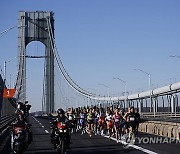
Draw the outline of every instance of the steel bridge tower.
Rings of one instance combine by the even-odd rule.
[[[42,42],[45,46],[45,57],[44,55],[45,61],[45,88],[44,86],[45,92],[45,103],[44,109],[46,113],[50,113],[54,111],[54,58],[53,49],[54,45],[52,39],[54,39],[54,13],[52,12],[40,11],[32,12],[28,12],[21,11],[19,12],[18,27],[18,71],[16,87],[17,91],[16,98],[17,96],[18,101],[25,102],[26,100],[26,56],[27,58],[26,52],[26,48],[29,43],[33,41],[38,41]],[[52,31],[51,35],[51,37],[49,32],[48,21],[46,20],[50,20],[50,26]]]

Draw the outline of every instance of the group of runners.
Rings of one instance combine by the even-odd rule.
[[[111,137],[115,137],[118,144],[122,136],[130,131],[137,135],[138,131],[138,128],[140,120],[140,115],[138,112],[138,110],[133,107],[134,106],[129,107],[127,112],[120,108],[113,108],[113,106],[105,108],[99,108],[96,106],[89,108],[91,107],[78,108],[74,109],[69,107],[66,113],[66,116],[70,122],[74,125],[72,131],[81,131],[81,135],[82,135],[87,132],[91,138],[92,134],[97,135],[103,135],[101,136],[107,135],[111,140]]]

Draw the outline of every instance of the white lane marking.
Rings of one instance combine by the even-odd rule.
[[[49,131],[45,130],[46,133],[49,134]]]
[[[33,117],[35,121],[36,121],[41,125],[44,127],[42,124],[43,123],[41,123],[34,117]]]
[[[149,154],[159,154],[157,153],[144,148],[134,145],[128,145],[128,146],[141,151]],[[119,140],[120,143],[125,144],[129,144],[123,141]],[[116,141],[117,141],[115,138],[111,137],[111,140]],[[108,138],[110,137],[105,135],[105,136],[103,137]]]
[[[32,117],[35,121],[39,123],[39,122],[33,115]]]
[[[34,120],[38,122],[40,124],[42,128],[46,128],[42,125],[43,124],[39,122],[36,118],[32,116]],[[49,134],[49,131],[45,130],[46,133]]]

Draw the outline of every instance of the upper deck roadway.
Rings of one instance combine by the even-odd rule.
[[[121,154],[125,153],[132,154],[144,154],[142,153],[154,154],[158,153],[159,154],[178,154],[180,149],[179,143],[156,144],[150,143],[152,144],[144,144],[140,142],[139,144],[138,140],[133,147],[126,149],[119,143],[118,145],[114,140],[110,140],[105,137],[101,136],[92,136],[92,138],[91,138],[86,134],[82,135],[78,132],[79,133],[73,133],[72,135],[71,142],[71,151],[70,149],[68,153],[73,154]],[[32,124],[33,140],[33,141],[29,146],[25,154],[56,154],[57,152],[53,149],[53,145],[50,142],[50,126],[49,122],[53,120],[49,117],[30,117],[30,123]],[[4,144],[0,145],[0,154],[10,154],[12,153],[10,149],[10,138],[4,140]],[[145,134],[140,134],[139,137],[144,139],[148,137],[156,137],[158,136],[154,136]],[[143,141],[147,142],[147,139]]]

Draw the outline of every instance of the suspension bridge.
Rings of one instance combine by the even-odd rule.
[[[19,12],[18,25],[18,71],[14,89],[17,89],[13,98],[3,98],[3,92],[6,87],[6,73],[1,71],[0,80],[0,109],[1,113],[0,130],[0,149],[3,153],[10,153],[8,125],[14,120],[13,115],[17,102],[27,103],[27,85],[26,81],[27,77],[27,59],[37,58],[38,59],[44,59],[44,72],[43,87],[42,110],[42,115],[50,115],[54,113],[56,109],[60,107],[67,108],[73,102],[73,107],[94,106],[94,105],[105,108],[110,106],[123,108],[125,110],[130,106],[134,106],[139,109],[140,114],[145,121],[140,124],[140,137],[144,138],[149,137],[158,137],[180,139],[180,131],[179,127],[180,109],[179,98],[180,86],[180,82],[175,83],[162,87],[144,92],[128,95],[113,97],[109,95],[107,96],[102,96],[84,89],[75,82],[70,76],[66,70],[60,57],[55,40],[55,32],[54,23],[55,25],[54,13],[46,11],[26,12],[23,11]],[[112,139],[111,141],[101,136],[94,136],[93,138],[89,139],[87,135],[82,136],[77,133],[72,135],[72,146],[71,153],[111,153],[109,152],[118,153],[122,153],[126,152],[131,153],[149,153],[151,154],[160,153],[164,154],[169,153],[177,153],[179,145],[175,143],[169,144],[146,144],[139,142],[128,149],[124,149],[122,145],[116,144]],[[52,120],[52,116],[40,116],[36,117],[32,116],[29,121],[33,124],[32,129],[34,136],[33,142],[25,153],[56,153],[50,143],[50,126],[49,122]],[[34,41],[39,41],[45,46],[45,55],[27,55],[26,49],[29,43]],[[7,31],[4,31],[0,36],[4,35]]]

